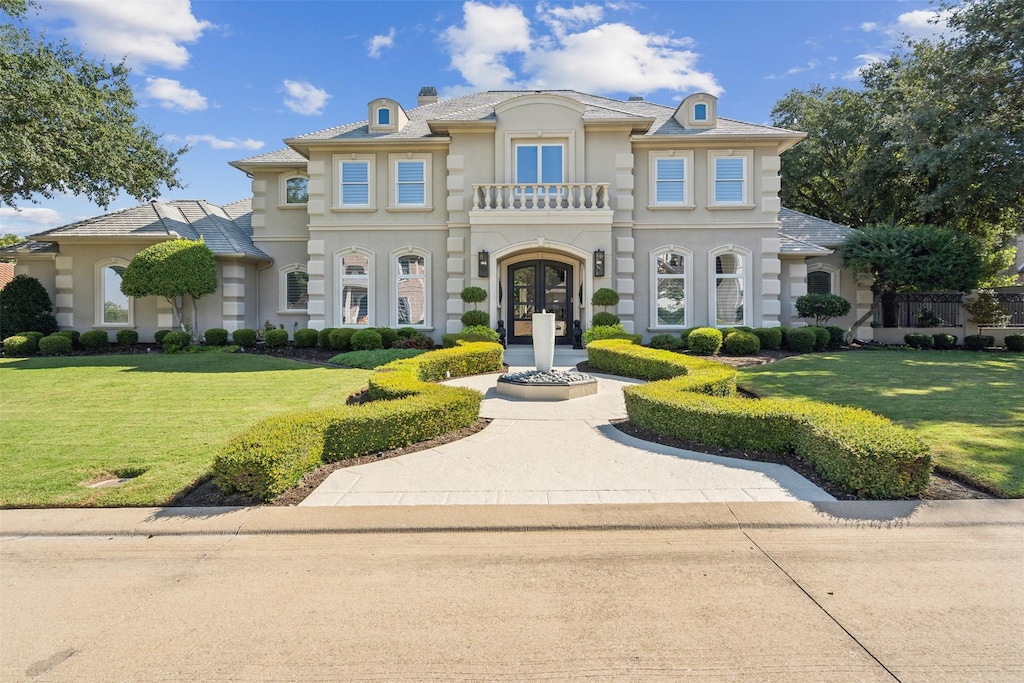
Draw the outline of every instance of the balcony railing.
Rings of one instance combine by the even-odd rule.
[[[473,209],[486,211],[495,210],[517,210],[588,211],[609,209],[608,203],[609,183],[518,184],[473,184]]]

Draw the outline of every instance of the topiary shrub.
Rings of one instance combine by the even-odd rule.
[[[294,344],[295,348],[312,348],[317,346],[319,331],[312,329],[305,328],[296,331],[294,335]]]
[[[932,336],[920,333],[909,333],[904,336],[905,343],[912,348],[919,349],[932,349],[934,342]]]
[[[53,305],[45,288],[38,279],[25,274],[18,274],[0,290],[0,338],[8,337],[28,331],[36,331],[44,336],[58,331],[57,319],[52,315]]]
[[[461,321],[464,327],[477,326],[489,326],[489,314],[485,311],[475,310],[471,310],[465,312],[461,317]]]
[[[609,288],[598,288],[593,294],[591,300],[591,305],[604,307],[617,305],[620,299],[619,295],[613,290]]]
[[[137,344],[139,340],[139,335],[136,330],[122,329],[123,330],[118,330],[115,336],[118,346],[131,346]]]
[[[214,346],[218,347],[227,345],[229,336],[229,332],[223,328],[210,328],[205,331],[204,336],[205,344],[208,346]]]
[[[995,338],[990,335],[969,335],[964,338],[964,347],[969,350],[979,351],[994,346],[995,342]]]
[[[756,355],[760,350],[760,341],[758,337],[752,333],[741,331],[733,331],[725,336],[722,348],[727,355],[736,356],[745,356]]]
[[[162,329],[164,330],[158,330],[154,335],[154,340],[156,344],[161,345],[165,339],[166,335],[172,332],[172,330]]]
[[[823,351],[828,348],[831,337],[830,333],[824,327],[816,326],[809,326],[806,328],[814,332],[815,338],[813,349],[815,351]]]
[[[392,348],[394,343],[399,339],[398,334],[396,330],[386,327],[378,327],[376,328],[370,328],[381,336],[382,343],[384,349]]]
[[[838,349],[844,346],[846,342],[846,332],[843,328],[836,326],[828,326],[824,328],[829,332],[830,338],[827,347],[829,349]]]
[[[331,349],[330,340],[330,334],[339,328],[328,327],[318,331],[316,345],[318,349],[324,350]]]
[[[787,348],[796,353],[809,353],[814,351],[817,338],[815,331],[809,327],[792,329],[789,333],[789,338]]]
[[[351,337],[351,346],[354,351],[379,350],[384,348],[381,336],[378,332],[368,329],[356,331]]]
[[[60,334],[66,336],[71,340],[72,344],[72,348],[80,347],[80,333],[76,330],[60,330],[54,334]]]
[[[695,355],[704,356],[711,356],[717,354],[721,348],[723,341],[723,335],[721,331],[715,328],[702,327],[694,330],[687,336],[687,343],[688,347]]]
[[[55,333],[40,339],[38,343],[38,348],[41,355],[48,356],[66,355],[72,352],[72,339],[68,336]]]
[[[231,335],[233,343],[242,347],[253,347],[256,345],[258,336],[256,330],[248,328],[239,328],[241,329],[234,330]]]
[[[627,332],[621,324],[604,326],[593,326],[583,332],[583,340],[585,345],[595,341],[607,339],[622,339],[629,340],[631,343],[639,345],[642,341],[641,335],[633,335]]]
[[[782,328],[777,327],[771,328],[757,328],[753,330],[753,334],[759,338],[761,350],[778,350],[781,348],[783,339]]]
[[[357,330],[353,328],[338,328],[332,330],[329,336],[329,349],[336,350],[342,352],[353,351],[351,340]]]
[[[85,349],[96,350],[108,348],[110,343],[107,332],[103,330],[91,330],[81,334],[80,338],[80,342]]]
[[[279,348],[287,346],[288,342],[288,332],[283,329],[266,329],[264,336],[264,340],[268,348]]]
[[[183,331],[173,331],[164,336],[162,344],[164,353],[175,353],[187,348],[191,345],[191,335]],[[241,330],[235,330],[236,335]]]
[[[23,335],[12,335],[3,340],[5,356],[14,357],[27,357],[37,352],[38,348],[38,343],[34,337]]]
[[[796,307],[798,315],[803,318],[815,318],[815,326],[825,326],[830,318],[843,316],[849,313],[851,309],[851,303],[838,295],[830,294],[808,294],[798,297],[796,301]]]
[[[487,296],[486,290],[480,287],[474,286],[467,286],[461,291],[460,296],[463,302],[473,304],[481,303],[486,300]]]
[[[1007,350],[1010,351],[1019,352],[1024,351],[1024,334],[1012,334],[1006,336],[1004,342]]]
[[[954,335],[942,333],[932,334],[934,348],[947,350],[956,348],[958,337]]]
[[[652,348],[663,350],[674,350],[679,349],[682,345],[681,339],[672,334],[665,333],[652,336],[652,337],[648,345]]]
[[[612,326],[620,324],[620,318],[612,313],[604,312],[597,312],[592,318],[592,326]]]

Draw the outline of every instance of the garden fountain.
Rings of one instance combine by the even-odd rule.
[[[554,356],[556,316],[552,313],[543,312],[532,314],[532,333],[535,370],[502,374],[497,381],[496,392],[500,395],[529,400],[547,401],[566,400],[596,394],[598,390],[597,379],[573,369],[569,370],[560,370],[552,368]]]

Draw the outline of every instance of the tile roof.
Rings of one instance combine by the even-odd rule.
[[[780,233],[792,239],[830,248],[838,247],[845,240],[847,236],[853,233],[854,229],[840,224],[782,207],[779,214]]]
[[[271,260],[267,254],[253,245],[251,221],[251,200],[246,200],[220,207],[202,200],[175,200],[165,202],[155,201],[49,230],[31,237],[37,243],[58,243],[64,238],[98,237],[105,238],[119,238],[145,236],[172,238],[176,236],[192,240],[202,239],[215,255],[243,255],[260,260]]]
[[[14,257],[20,254],[55,253],[59,251],[56,244],[28,240],[12,245],[0,248],[0,255]]]

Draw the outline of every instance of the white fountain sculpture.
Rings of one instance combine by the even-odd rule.
[[[534,353],[535,369],[523,372],[502,374],[497,381],[496,392],[500,395],[529,400],[564,400],[596,394],[598,389],[597,380],[575,369],[566,371],[553,369],[556,318],[555,314],[544,312],[532,315],[532,333]]]

